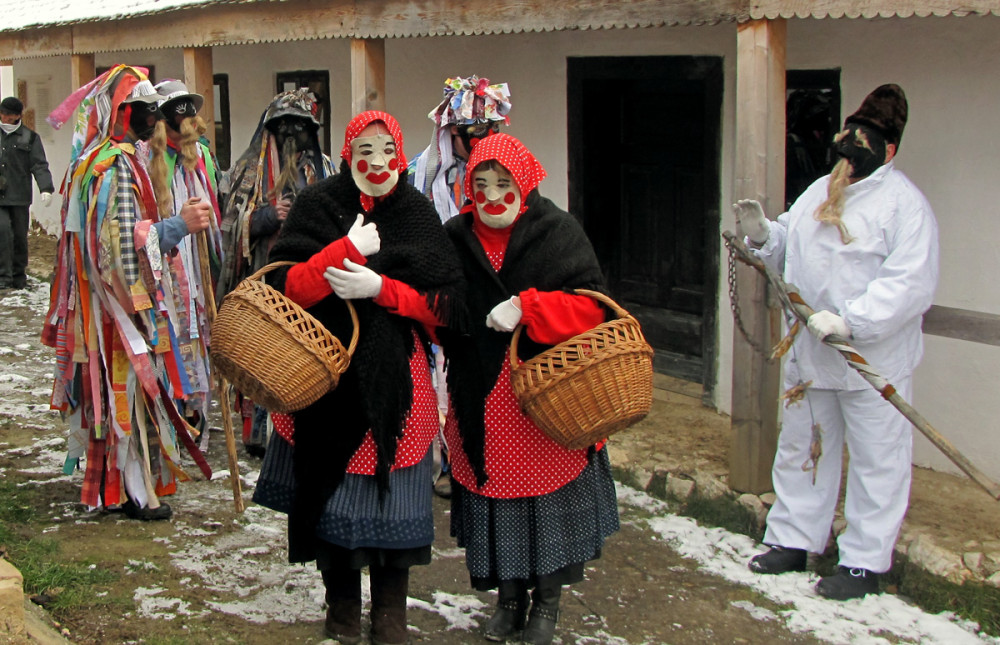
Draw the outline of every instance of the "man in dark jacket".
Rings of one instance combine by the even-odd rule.
[[[21,124],[22,102],[14,97],[8,97],[0,101],[0,289],[22,289],[26,287],[26,269],[28,256],[27,237],[29,218],[29,207],[32,201],[31,177],[33,176],[41,194],[42,203],[47,206],[51,201],[54,186],[41,140],[38,134]]]

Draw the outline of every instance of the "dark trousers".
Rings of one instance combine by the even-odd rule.
[[[23,288],[26,284],[26,271],[28,256],[27,236],[29,221],[29,206],[0,206],[0,288]]]

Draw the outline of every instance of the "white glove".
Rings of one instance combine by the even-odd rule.
[[[760,204],[755,200],[739,200],[733,207],[736,221],[745,235],[757,246],[762,246],[767,240],[769,236],[769,227],[767,218]]]
[[[522,311],[520,307],[520,300],[518,296],[514,296],[507,300],[503,301],[497,305],[491,310],[486,319],[486,326],[497,331],[505,332],[509,332],[513,331],[522,318]]]
[[[330,285],[336,295],[345,300],[377,297],[382,289],[382,276],[362,265],[357,264],[348,259],[344,259],[344,269],[338,269],[332,266],[328,267],[324,273],[324,277]]]
[[[40,199],[43,206],[47,207],[51,204],[52,198],[52,193],[48,192],[44,192],[40,194]]]
[[[364,224],[364,215],[358,212],[356,220],[348,232],[347,237],[361,254],[366,257],[377,253],[380,249],[380,238],[375,223]]]
[[[825,310],[814,313],[807,319],[807,326],[811,333],[821,341],[830,335],[838,336],[846,340],[851,338],[851,331],[845,320],[840,316],[832,312]]]

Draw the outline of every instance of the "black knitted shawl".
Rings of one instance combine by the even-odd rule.
[[[349,368],[341,377],[338,387],[310,406],[294,414],[295,422],[294,470],[297,486],[293,509],[289,516],[289,556],[292,561],[307,561],[315,558],[315,527],[325,503],[343,479],[348,463],[371,428],[377,452],[376,480],[382,499],[389,489],[389,474],[412,400],[413,385],[408,361],[414,350],[413,330],[425,338],[422,326],[408,318],[392,314],[369,299],[353,300],[359,319],[359,340]],[[429,308],[447,325],[455,325],[462,318],[465,283],[457,256],[432,204],[413,187],[401,181],[391,194],[378,201],[365,220],[376,223],[381,240],[381,250],[368,258],[367,267],[378,273],[402,281],[426,296]],[[305,188],[296,199],[268,260],[273,261],[305,261],[334,241],[346,235],[361,209],[359,192],[346,165],[341,173]],[[332,294],[308,310],[347,346],[353,328],[344,302]],[[287,268],[268,273],[268,282],[283,291]]]
[[[528,207],[514,225],[500,272],[494,271],[481,244],[472,229],[474,213],[463,213],[448,221],[445,227],[457,250],[468,282],[467,306],[471,323],[468,335],[445,330],[439,334],[448,360],[448,385],[465,452],[481,486],[486,483],[484,410],[486,399],[496,382],[513,334],[498,332],[485,327],[485,320],[491,309],[499,303],[532,287],[544,292],[583,288],[607,293],[604,279],[592,246],[577,220],[534,190],[529,195],[526,201]],[[522,333],[518,346],[520,358],[525,361],[548,347],[532,342]]]

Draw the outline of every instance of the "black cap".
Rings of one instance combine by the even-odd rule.
[[[3,99],[0,103],[0,110],[13,114],[20,115],[23,113],[23,103],[16,97],[11,96]]]

